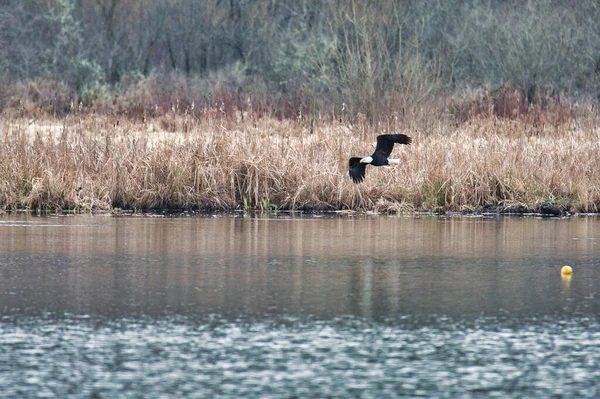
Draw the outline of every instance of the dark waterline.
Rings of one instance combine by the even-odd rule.
[[[594,397],[599,395],[600,343],[598,284],[600,221],[596,218],[549,220],[526,218],[411,218],[397,217],[249,219],[237,218],[124,218],[87,216],[48,218],[3,216],[0,220],[0,374],[1,398],[38,397],[200,397],[231,398],[240,396],[261,398],[300,397]],[[563,264],[572,265],[576,272],[570,279],[559,276]]]

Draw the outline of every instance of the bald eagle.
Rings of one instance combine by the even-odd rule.
[[[349,161],[349,173],[350,177],[355,183],[359,183],[364,180],[367,164],[370,164],[374,166],[379,166],[398,165],[400,160],[388,158],[391,153],[395,143],[409,145],[411,144],[412,138],[403,134],[385,134],[377,136],[377,143],[375,151],[372,155],[365,157],[351,157]]]

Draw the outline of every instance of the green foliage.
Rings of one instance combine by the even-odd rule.
[[[41,65],[45,69],[45,75],[58,80],[62,80],[78,91],[87,86],[103,81],[103,72],[101,68],[93,58],[89,48],[85,42],[85,31],[81,23],[75,16],[75,3],[71,0],[57,0],[49,5],[46,17],[48,25],[56,29],[53,42],[44,51],[44,57],[47,61],[46,65]]]

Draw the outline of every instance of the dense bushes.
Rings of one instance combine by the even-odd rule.
[[[35,94],[26,101],[60,114],[80,106],[105,108],[118,103],[115,112],[163,112],[184,102],[196,109],[229,107],[289,118],[313,116],[356,119],[359,113],[372,122],[379,122],[393,115],[411,120],[447,113],[448,104],[438,104],[440,98],[460,97],[465,93],[492,91],[508,83],[531,103],[547,97],[583,100],[593,99],[599,94],[600,46],[600,8],[594,0],[491,1],[367,1],[281,2],[269,0],[150,0],[142,2],[121,0],[36,0],[26,1],[8,0],[0,4],[0,70],[2,89],[0,105],[3,109],[26,102],[22,95],[35,93],[37,86],[58,88],[55,100]],[[67,105],[56,105],[67,90]],[[137,98],[128,105],[127,96]],[[424,108],[432,110],[424,116]]]

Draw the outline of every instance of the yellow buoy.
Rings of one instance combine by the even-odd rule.
[[[564,275],[571,275],[573,274],[573,270],[570,266],[566,265],[561,268],[561,274]]]

